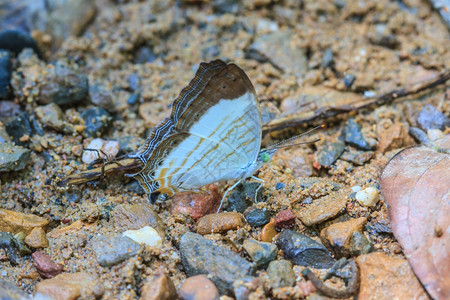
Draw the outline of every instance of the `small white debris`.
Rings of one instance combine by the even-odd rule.
[[[91,163],[97,159],[102,159],[106,158],[104,153],[111,157],[115,157],[118,153],[120,148],[120,144],[118,141],[110,140],[104,140],[100,138],[97,138],[92,140],[86,148],[87,149],[94,149],[99,151],[84,150],[82,156],[82,161],[87,164]]]
[[[122,233],[125,237],[126,236],[136,242],[141,244],[145,244],[149,246],[158,246],[162,244],[162,240],[160,236],[156,230],[151,227],[147,226],[144,227],[137,230],[128,230]]]
[[[379,193],[377,189],[373,187],[369,187],[357,192],[355,196],[356,199],[361,205],[369,207],[375,206],[379,199],[378,194],[379,196]]]
[[[352,187],[351,188],[352,192],[358,192],[362,190],[362,187],[357,185]]]

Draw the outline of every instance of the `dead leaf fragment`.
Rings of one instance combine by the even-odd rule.
[[[404,249],[404,253],[417,276],[429,293],[435,299],[450,299],[450,238],[450,154],[440,153],[424,147],[414,147],[405,149],[392,158],[383,171],[380,181],[382,193],[388,206],[389,214],[394,235]]]

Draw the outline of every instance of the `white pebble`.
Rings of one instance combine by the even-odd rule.
[[[89,149],[94,149],[99,150],[99,152],[86,150],[83,151],[82,160],[84,163],[88,164],[100,158],[102,159],[106,157],[100,150],[113,157],[115,157],[118,153],[120,148],[120,144],[118,141],[110,140],[106,141],[100,138],[96,138],[91,141],[86,148]]]
[[[141,244],[145,244],[149,246],[158,246],[162,244],[162,240],[160,236],[156,230],[151,227],[147,226],[137,230],[128,230],[122,233],[125,237],[126,236],[136,242]]]
[[[378,194],[379,196],[379,193],[377,189],[373,187],[369,187],[357,192],[355,196],[356,199],[361,205],[369,207],[376,205],[379,199]]]

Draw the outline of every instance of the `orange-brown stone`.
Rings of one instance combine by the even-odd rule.
[[[40,227],[35,227],[31,232],[25,239],[25,242],[29,247],[34,248],[45,248],[49,245],[47,237],[45,231]]]
[[[210,279],[205,275],[198,275],[187,278],[180,288],[180,298],[183,300],[218,300],[220,295],[218,289]]]
[[[177,298],[177,292],[175,287],[171,279],[164,272],[160,272],[147,280],[142,289],[141,300],[169,300]]]
[[[235,212],[226,212],[222,213],[214,214],[207,215],[199,219],[197,223],[197,233],[204,235],[206,234],[215,233],[225,232],[229,230],[234,230],[244,226],[244,223],[242,214]]]
[[[272,217],[271,221],[264,226],[261,231],[261,241],[270,243],[274,240],[273,239],[277,234],[277,232],[275,228],[275,219],[273,218]]]
[[[4,209],[0,209],[0,231],[9,232],[15,234],[20,232],[24,232],[27,236],[35,227],[40,227],[45,229],[48,225],[49,221],[47,219],[31,214],[27,214]]]

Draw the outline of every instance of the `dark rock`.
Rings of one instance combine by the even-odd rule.
[[[96,84],[89,86],[89,96],[90,94],[91,103],[108,111],[113,112],[115,107],[114,104],[113,99],[113,95],[103,87]]]
[[[331,167],[342,154],[346,145],[342,142],[338,141],[337,142],[326,144],[315,154],[316,159],[319,163],[320,165],[328,168]]]
[[[330,268],[335,262],[331,255],[323,245],[304,235],[288,229],[284,229],[281,233],[277,240],[277,244],[283,252],[285,258],[291,260],[294,264],[321,269],[322,268]]]
[[[136,104],[136,102],[137,104],[140,98],[140,96],[141,95],[133,93],[135,94],[130,94],[130,95],[127,100],[127,104],[132,105]]]
[[[192,276],[200,274],[207,274],[209,278],[213,281],[222,294],[232,295],[233,290],[233,282],[238,279],[255,274],[255,265],[247,261],[235,253],[227,249],[217,245],[198,234],[188,232],[181,238],[180,245],[180,252],[182,263],[188,276]]]
[[[145,46],[138,48],[134,56],[135,57],[134,62],[138,64],[150,63],[154,62],[157,58],[157,56],[154,52],[153,48]]]
[[[248,207],[252,205],[255,200],[255,195],[256,191],[261,184],[257,182],[243,182],[236,186],[230,193],[228,199],[228,205],[226,209],[228,211],[234,211],[243,213]],[[257,195],[257,201],[260,202],[262,193],[260,189]]]
[[[5,300],[18,300],[29,299],[28,295],[22,290],[7,281],[0,279],[0,299]]]
[[[331,48],[327,48],[324,52],[322,58],[322,68],[326,68],[331,67],[333,66],[334,62],[333,52]]]
[[[253,239],[249,239],[244,241],[243,247],[250,256],[258,268],[268,266],[266,265],[277,257],[278,250],[277,246],[271,243],[264,242],[260,242]]]
[[[245,217],[248,223],[253,227],[259,227],[269,223],[270,219],[271,216],[269,211],[261,209],[255,209],[245,215]]]
[[[16,251],[16,244],[14,238],[12,234],[8,232],[0,232],[0,249],[4,249],[8,257],[8,259],[12,265],[17,265],[18,263],[18,257]]]
[[[279,190],[283,189],[286,185],[284,183],[280,182],[279,181],[276,185],[276,189]]]
[[[16,146],[10,143],[0,143],[0,172],[17,171],[24,169],[29,160],[30,156],[30,150]]]
[[[61,273],[63,269],[63,265],[55,263],[51,258],[50,256],[45,253],[39,251],[35,251],[32,255],[32,258],[35,266],[38,272],[42,276],[46,278],[52,278]]]
[[[0,32],[0,49],[5,49],[10,51],[16,54],[20,53],[24,48],[29,48],[33,49],[38,56],[41,56],[40,50],[39,50],[36,42],[26,31],[14,29],[4,30],[4,31]]]
[[[90,108],[81,113],[81,117],[84,119],[86,127],[85,131],[88,136],[96,137],[100,137],[104,131],[108,128],[112,118],[107,111],[102,108],[94,107],[95,108]]]
[[[350,88],[353,84],[356,78],[356,76],[348,74],[346,74],[343,79],[344,85],[345,83],[346,88]]]
[[[270,263],[267,269],[267,274],[269,278],[270,286],[274,289],[284,287],[290,287],[294,285],[296,280],[295,279],[295,275],[293,271],[291,262],[286,260],[275,260]]]
[[[214,0],[212,4],[213,10],[219,13],[221,13],[236,14],[239,10],[239,5],[240,1],[236,0]]]
[[[393,234],[392,229],[389,223],[390,222],[384,221],[372,221],[374,222],[370,222],[366,227],[366,228],[370,235],[383,234]]]
[[[427,131],[430,129],[438,129],[442,130],[446,127],[444,126],[449,126],[449,121],[443,113],[437,110],[434,106],[430,105],[427,104],[420,112],[418,117],[417,120],[418,125],[424,130]]]
[[[344,138],[345,142],[353,146],[362,150],[372,150],[372,148],[370,144],[366,141],[361,131],[361,125],[355,122],[353,118],[352,118],[350,119],[349,119],[343,131]]]
[[[140,245],[131,239],[121,234],[115,234],[110,236],[101,236],[93,242],[93,248],[97,258],[98,263],[103,267],[110,267],[128,259],[133,256],[137,254],[140,248]]]
[[[373,252],[374,248],[373,243],[362,233],[358,231],[356,231],[351,235],[350,250],[351,256],[357,256],[368,253]]]
[[[20,255],[28,255],[32,253],[31,249],[27,246],[25,242],[26,234],[22,232],[20,232],[14,235],[15,241],[15,243]]]
[[[15,103],[12,101],[0,101],[0,119],[3,123],[7,123],[17,116],[21,113],[22,113],[22,109],[20,105]]]
[[[394,49],[398,48],[400,46],[400,42],[399,41],[395,35],[387,25],[383,24],[377,24],[372,27],[368,33],[368,35],[370,42],[376,45],[382,46],[387,48]]]
[[[10,96],[10,89],[9,85],[11,76],[11,64],[10,57],[11,59],[10,51],[6,50],[0,50],[0,99],[8,99]]]
[[[23,142],[22,143],[21,138],[26,135],[31,136],[32,134],[32,129],[29,120],[29,116],[28,112],[25,111],[15,118],[10,121],[10,122],[6,124],[6,130],[16,144],[16,145],[20,145],[22,146],[27,144],[27,142]]]
[[[135,180],[131,182],[127,184],[126,183],[125,190],[131,193],[134,193],[140,196],[145,194],[146,193],[144,189],[142,187],[138,181]]]
[[[89,94],[89,85],[87,76],[79,73],[67,67],[57,63],[55,67],[51,66],[48,67],[48,76],[46,76],[40,84],[41,85],[39,97],[39,104],[47,104],[52,102],[58,105],[73,105],[87,98]]]

